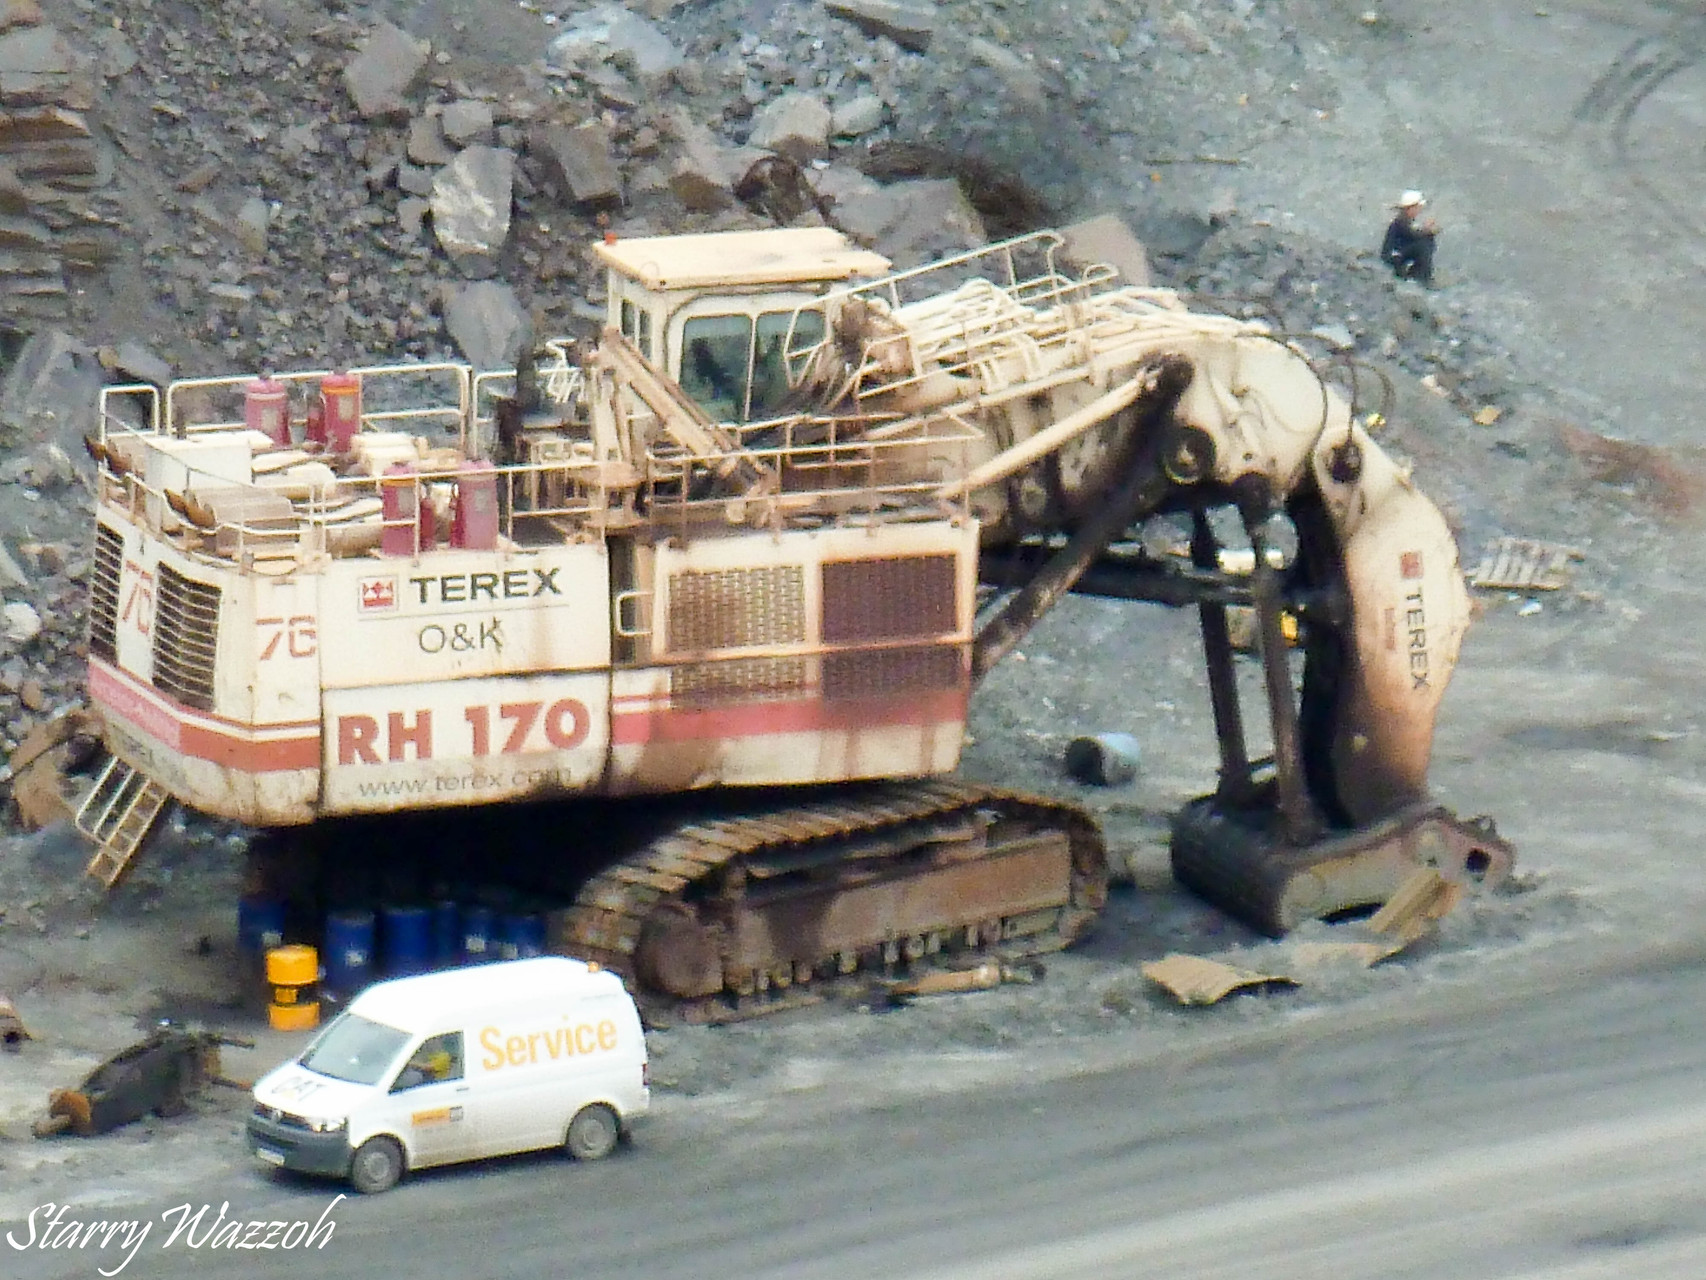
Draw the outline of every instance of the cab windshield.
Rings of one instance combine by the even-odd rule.
[[[811,310],[766,312],[754,318],[746,315],[718,315],[690,318],[684,323],[680,386],[712,418],[720,422],[757,421],[783,415],[788,408],[791,375],[798,376],[798,367],[790,368],[790,355],[796,367],[804,353],[823,340],[826,330],[823,312]]]
[[[299,1060],[303,1067],[320,1075],[343,1081],[365,1085],[375,1085],[395,1061],[411,1037],[407,1033],[353,1014],[345,1013],[337,1018]]]

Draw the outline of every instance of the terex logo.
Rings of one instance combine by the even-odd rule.
[[[548,595],[560,597],[563,593],[556,581],[561,566],[548,568],[516,569],[502,572],[479,572],[412,577],[407,580],[416,591],[416,602],[420,605],[525,599]]]
[[[397,579],[393,576],[374,578],[364,578],[359,580],[359,591],[360,609],[364,612],[384,611],[395,610],[397,603]]]

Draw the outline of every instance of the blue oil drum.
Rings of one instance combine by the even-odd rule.
[[[392,906],[383,909],[383,937],[385,973],[387,977],[402,977],[425,972],[431,969],[433,962],[433,937],[434,913],[430,908],[415,906]]]
[[[544,922],[537,914],[506,914],[503,918],[503,936],[500,954],[504,960],[531,958],[544,954]]]
[[[498,939],[495,932],[493,910],[477,906],[467,906],[461,910],[462,960],[464,964],[477,964],[497,959]]]
[[[239,947],[247,955],[261,955],[283,945],[286,905],[282,899],[252,895],[241,897],[238,902],[237,928]]]
[[[463,939],[459,907],[456,902],[446,900],[437,902],[433,909],[433,966],[440,968],[459,966],[462,959]]]
[[[323,991],[339,1000],[348,1001],[371,983],[375,976],[375,918],[373,912],[364,910],[334,911],[326,917],[321,955],[325,973]]]

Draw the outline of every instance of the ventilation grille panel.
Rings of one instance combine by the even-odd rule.
[[[154,622],[153,685],[188,706],[203,710],[212,710],[220,597],[220,588],[188,579],[163,563],[159,570],[159,593]]]
[[[666,640],[672,652],[700,651],[803,642],[806,638],[802,567],[798,565],[675,574],[670,579]]]
[[[116,663],[116,636],[123,549],[122,537],[106,525],[98,525],[90,591],[89,616],[89,649],[92,654],[109,662]]]
[[[678,705],[695,706],[734,701],[742,702],[801,695],[807,684],[807,663],[802,657],[734,659],[720,662],[698,664],[676,669],[672,676],[672,701]]]
[[[825,562],[822,567],[823,595],[823,639],[826,644],[851,644],[869,641],[939,636],[956,630],[956,559],[951,554],[897,558]]]
[[[904,649],[846,652],[826,655],[823,664],[823,697],[829,701],[871,699],[959,690],[965,685],[964,667],[959,647],[939,645]]]

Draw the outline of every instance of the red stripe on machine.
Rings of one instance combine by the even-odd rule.
[[[963,689],[933,692],[875,699],[826,701],[818,699],[752,703],[710,708],[657,707],[641,711],[615,711],[611,723],[612,742],[616,745],[745,738],[804,732],[843,731],[964,722],[969,698]]]
[[[225,767],[256,773],[319,768],[321,753],[318,721],[296,722],[255,731],[217,717],[197,714],[135,681],[133,677],[94,658],[90,662],[88,688],[91,701],[102,711],[173,751]]]

